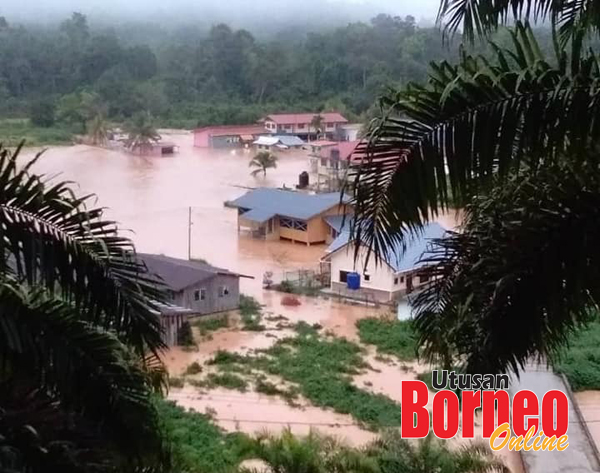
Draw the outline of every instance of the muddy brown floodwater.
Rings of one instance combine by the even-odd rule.
[[[180,153],[172,157],[144,158],[82,145],[49,148],[35,166],[36,171],[76,182],[82,193],[95,193],[98,197],[97,205],[108,208],[107,215],[129,230],[138,250],[186,258],[188,253],[188,207],[192,208],[191,256],[255,278],[241,280],[241,291],[252,295],[264,304],[270,313],[283,315],[293,322],[300,320],[318,324],[340,336],[357,339],[355,322],[360,318],[378,314],[386,310],[344,304],[339,301],[300,297],[301,305],[297,307],[281,306],[281,294],[262,290],[262,274],[271,270],[277,279],[285,271],[316,268],[325,249],[324,245],[307,246],[296,244],[255,240],[237,232],[236,211],[224,207],[224,201],[236,198],[255,186],[295,187],[300,173],[308,168],[306,152],[281,153],[277,169],[268,171],[266,178],[250,176],[248,166],[252,153],[241,151],[194,149],[191,133],[171,132],[167,139],[180,145]],[[240,430],[250,433],[265,429],[279,430],[288,425],[297,433],[306,433],[311,426],[321,431],[342,437],[357,445],[366,443],[374,437],[373,433],[361,429],[351,417],[311,406],[305,402],[302,409],[290,407],[283,400],[250,392],[244,394],[221,389],[203,393],[187,387],[170,393],[170,397],[182,405],[203,412],[208,408],[215,411],[219,424],[229,430]],[[205,362],[218,349],[243,352],[270,347],[278,338],[288,335],[285,331],[251,332],[225,330],[215,333],[212,339],[201,343],[196,353],[173,349],[166,354],[165,360],[171,372],[178,376],[191,361]],[[355,379],[356,384],[400,401],[400,380],[414,378],[423,367],[410,363],[409,370],[400,364],[388,365],[375,361],[372,352],[368,360],[377,370]],[[438,219],[448,229],[459,224],[453,213]],[[520,473],[520,461],[513,455],[506,460],[514,473]],[[22,154],[24,158],[33,156],[37,150],[29,149]]]

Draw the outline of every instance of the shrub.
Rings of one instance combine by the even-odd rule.
[[[229,314],[224,314],[223,316],[210,318],[211,319],[201,319],[193,323],[194,326],[199,329],[200,335],[205,336],[211,332],[218,330],[222,328],[227,328],[229,324]]]
[[[185,383],[185,382],[182,378],[174,377],[169,377],[168,382],[170,387],[175,388],[183,388]]]
[[[208,388],[213,388],[219,386],[228,389],[237,390],[243,392],[245,392],[248,386],[248,382],[246,380],[235,374],[227,372],[218,374],[214,373],[210,373],[204,381],[204,386]]]
[[[195,342],[193,336],[190,323],[186,321],[181,326],[178,330],[177,337],[178,345],[183,346],[194,346]]]
[[[185,374],[188,375],[193,375],[198,374],[202,372],[202,368],[200,364],[197,362],[192,362],[186,369]]]
[[[32,124],[38,126],[46,128],[51,127],[55,122],[55,104],[49,100],[44,99],[40,100],[37,100],[31,103],[29,113],[29,117]]]
[[[377,347],[378,352],[388,354],[394,355],[400,359],[405,360],[415,359],[417,354],[417,339],[411,321],[385,320],[386,319],[370,317],[358,320],[356,324],[358,329],[360,339],[362,343],[371,344]]]

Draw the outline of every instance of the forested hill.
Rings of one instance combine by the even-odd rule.
[[[429,62],[453,54],[443,44],[436,28],[419,28],[412,17],[402,18],[380,15],[365,23],[353,23],[341,28],[299,36],[297,31],[260,41],[244,30],[234,30],[224,24],[216,25],[202,35],[173,33],[158,47],[148,31],[147,42],[137,32],[135,45],[123,30],[93,30],[84,15],[76,13],[55,28],[12,26],[9,18],[0,20],[0,113],[3,117],[26,117],[30,113],[45,115],[41,123],[49,123],[52,118],[59,123],[71,122],[75,127],[83,122],[77,111],[81,101],[90,97],[105,104],[109,120],[123,121],[142,109],[151,112],[163,125],[191,127],[206,124],[223,124],[255,121],[264,111],[291,110],[339,109],[355,119],[366,114],[383,88],[424,78]]]

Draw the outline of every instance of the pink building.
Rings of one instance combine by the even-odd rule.
[[[223,148],[243,146],[246,144],[250,145],[261,135],[271,133],[261,124],[255,125],[235,125],[213,126],[204,127],[194,130],[194,146],[206,148]]]
[[[274,134],[293,134],[303,138],[312,136],[316,136],[319,131],[314,128],[311,123],[316,116],[320,116],[322,120],[320,133],[330,138],[337,138],[340,133],[340,127],[349,121],[338,112],[324,112],[320,113],[277,114],[271,114],[259,121],[264,124],[265,128]]]

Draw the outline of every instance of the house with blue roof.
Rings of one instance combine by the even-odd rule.
[[[341,193],[311,194],[288,190],[268,188],[257,188],[228,203],[229,207],[238,208],[238,231],[247,230],[255,237],[271,240],[280,239],[303,243],[308,245],[332,242],[333,238],[330,225],[326,222],[326,218],[340,216],[350,212],[349,199],[346,195],[342,198]]]
[[[426,253],[433,240],[443,238],[446,231],[440,224],[433,222],[426,225],[421,233],[409,237],[403,252],[402,245],[398,244],[388,250],[378,262],[372,254],[367,266],[365,263],[368,251],[367,247],[363,245],[359,246],[358,257],[355,261],[355,246],[350,238],[350,220],[337,216],[328,216],[326,222],[330,228],[330,235],[335,237],[329,246],[323,261],[330,263],[331,277],[331,289],[336,292],[347,292],[347,286],[348,274],[357,272],[360,276],[360,291],[369,293],[378,300],[384,302],[391,302],[418,289],[429,281],[429,276],[425,269],[426,263],[421,260],[424,253]]]

